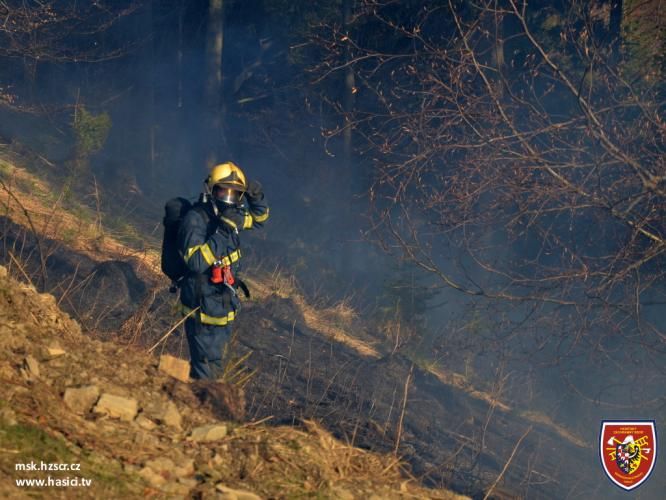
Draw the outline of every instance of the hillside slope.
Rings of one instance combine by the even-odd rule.
[[[558,425],[542,413],[522,408],[505,399],[493,380],[475,381],[443,364],[423,363],[397,352],[377,328],[344,303],[326,307],[301,294],[289,273],[270,272],[248,247],[246,273],[252,293],[236,323],[232,355],[244,358],[242,378],[247,375],[247,420],[268,424],[236,426],[234,432],[247,432],[255,442],[249,449],[264,450],[260,435],[285,436],[306,431],[340,438],[332,447],[288,445],[294,438],[285,438],[290,455],[235,463],[235,472],[216,480],[249,487],[265,495],[307,494],[340,497],[325,480],[347,485],[357,498],[385,483],[391,485],[385,494],[439,495],[431,490],[400,490],[398,481],[414,477],[413,483],[449,488],[482,499],[492,489],[492,498],[616,497],[598,467],[596,426],[582,425],[585,435]],[[185,432],[222,417],[192,400],[192,391],[168,380],[156,370],[157,358],[144,353],[179,320],[175,295],[168,293],[168,282],[159,271],[158,248],[159,218],[156,214],[143,220],[114,221],[113,229],[104,223],[106,215],[88,205],[65,199],[42,175],[34,175],[34,159],[0,155],[0,180],[7,196],[0,198],[0,258],[11,274],[54,294],[57,305],[76,319],[84,333],[65,347],[74,363],[33,355],[50,384],[53,407],[61,409],[66,388],[95,385],[94,398],[106,393],[136,400],[138,411],[158,426],[154,430],[142,417],[135,418],[122,439],[122,457],[104,451],[104,460],[116,460],[118,474],[143,474],[163,488],[162,480],[152,476],[148,461],[169,446],[192,448]],[[67,420],[50,407],[24,400],[32,423],[52,422],[45,416],[54,411],[56,435],[70,439],[63,428]],[[370,470],[352,457],[391,457],[398,442],[398,455],[410,464],[401,480],[394,459]],[[172,401],[184,422],[177,445],[170,444],[171,430],[160,423]],[[183,336],[175,332],[155,352],[187,358],[187,347]],[[7,379],[15,381],[32,347],[11,351]],[[102,418],[109,441],[126,424]],[[302,449],[315,452],[313,469],[301,465]],[[158,438],[144,454],[141,433]],[[29,430],[19,440],[46,438],[42,431]],[[86,410],[84,421],[96,425],[101,416]],[[162,471],[172,488],[181,488],[172,473]],[[28,381],[20,379],[26,391],[38,392]],[[30,312],[18,317],[19,323],[33,320]],[[205,480],[197,488],[207,489],[216,482]],[[386,454],[366,454],[353,446]],[[261,478],[248,479],[248,470],[256,472]],[[282,478],[274,484],[267,470]],[[404,422],[401,407],[406,386]],[[366,483],[368,473],[380,480]],[[87,426],[75,424],[75,431],[82,432]],[[395,475],[395,480],[384,480],[383,474]],[[93,442],[85,450],[97,450]]]
[[[132,498],[148,496],[190,496],[200,494],[207,498],[256,498],[253,494],[276,499],[299,494],[321,498],[398,498],[463,498],[445,491],[423,489],[401,475],[398,462],[393,456],[376,454],[341,443],[313,421],[303,421],[300,428],[219,422],[207,407],[189,401],[190,386],[175,381],[158,371],[154,358],[140,351],[88,338],[81,333],[79,325],[57,309],[54,298],[10,279],[4,267],[0,267],[0,449],[0,496],[18,498],[41,496],[52,498]],[[92,480],[90,487],[16,487],[16,479],[81,478]],[[80,464],[79,471],[19,471],[17,465],[33,462]],[[245,490],[245,494],[231,493],[231,488]]]

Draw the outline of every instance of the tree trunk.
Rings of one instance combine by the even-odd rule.
[[[621,28],[623,16],[623,0],[611,0],[611,7],[609,23],[609,33],[613,50],[613,52],[617,54],[621,41]]]
[[[177,76],[178,80],[177,85],[177,108],[180,110],[183,106],[183,27],[185,12],[185,7],[182,0],[180,1],[178,13],[178,36],[177,59]]]
[[[208,128],[207,134],[208,142],[205,146],[207,150],[206,157],[206,163],[209,168],[222,160],[221,156],[226,149],[226,142],[223,130],[223,88],[222,71],[223,37],[224,21],[223,0],[210,0],[208,11],[208,24],[206,46],[206,69],[207,73],[205,107],[206,121]]]
[[[153,6],[153,2],[149,2],[147,11],[148,23],[153,34],[149,42],[148,53],[150,73],[148,110],[149,144],[149,158],[150,166],[148,187],[148,193],[152,194],[156,177],[156,122],[155,109],[156,97],[155,93],[156,79],[156,67],[155,48],[157,32],[155,25],[155,20]]]
[[[505,25],[506,21],[504,15],[500,14],[496,18],[495,29],[495,33],[494,60],[497,71],[497,78],[496,89],[500,97],[506,93],[505,84],[503,76],[503,72],[505,68],[505,47],[504,43],[505,31]]]
[[[352,168],[352,125],[351,116],[354,105],[355,83],[355,76],[352,64],[348,64],[345,70],[345,76],[343,100],[344,125],[343,138],[343,150],[345,166],[345,170],[349,172]],[[345,35],[349,37],[349,26],[351,22],[353,4],[353,0],[343,0],[343,20]],[[345,54],[346,64],[351,61],[352,55],[349,42]],[[352,193],[355,187],[350,186]]]

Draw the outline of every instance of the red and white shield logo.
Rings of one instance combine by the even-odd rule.
[[[654,467],[657,454],[657,438],[654,421],[603,421],[600,434],[600,455],[603,469],[612,482],[621,488],[627,491],[635,489],[647,480]]]

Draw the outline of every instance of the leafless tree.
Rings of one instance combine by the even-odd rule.
[[[366,144],[361,152],[374,160],[374,181],[369,190],[375,235],[383,245],[435,276],[440,284],[476,299],[514,304],[523,316],[549,323],[558,356],[570,353],[579,342],[609,355],[609,342],[621,335],[657,356],[662,352],[666,335],[663,317],[666,294],[666,183],[663,64],[665,14],[652,1],[638,6],[626,1],[621,20],[609,2],[573,1],[558,9],[515,0],[452,1],[434,2],[417,9],[395,2],[365,0],[355,21],[376,35],[353,38],[339,26],[322,30],[317,41],[327,48],[329,57],[316,68],[318,82],[353,65],[358,88],[356,112],[348,118]]]
[[[97,1],[93,2],[63,2],[54,0],[38,1],[0,0],[0,57],[9,68],[15,68],[9,64],[21,64],[26,80],[34,79],[39,64],[48,63],[99,62],[117,58],[126,54],[133,44],[141,43],[143,39],[119,43],[106,36],[109,31],[119,20],[127,17],[141,7],[142,2],[133,0],[114,2]],[[16,106],[16,91],[9,85],[0,81],[0,103]],[[29,105],[23,104],[20,109],[28,109]]]

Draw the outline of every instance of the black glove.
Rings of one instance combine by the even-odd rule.
[[[244,215],[243,211],[239,208],[234,206],[228,206],[219,212],[220,220],[222,224],[229,224],[224,219],[228,220],[233,222],[239,230],[242,229],[244,221]]]
[[[250,202],[256,201],[260,201],[263,197],[263,187],[259,182],[255,180],[251,180],[248,184],[246,191],[246,195]]]

